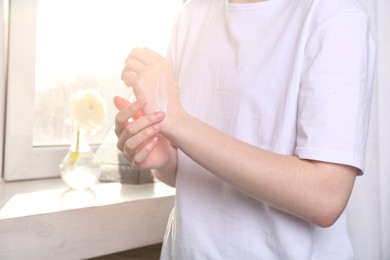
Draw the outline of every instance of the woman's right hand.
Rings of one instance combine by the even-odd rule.
[[[142,110],[147,103],[143,100],[136,101],[132,103],[118,96],[114,98],[114,103],[119,111],[116,116],[115,121],[115,133],[118,138],[117,147],[122,152],[124,157],[134,169],[140,170],[149,169],[159,169],[168,163],[170,156],[170,149],[173,149],[167,139],[160,134],[160,126],[165,117],[165,113],[161,111],[154,112],[146,115],[142,115]]]

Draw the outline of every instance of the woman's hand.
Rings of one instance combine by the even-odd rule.
[[[132,87],[136,96],[137,100],[143,99],[147,101],[147,105],[143,109],[144,115],[158,111],[166,111],[168,120],[173,114],[182,110],[179,99],[178,88],[171,63],[165,58],[153,51],[146,48],[135,48],[127,57],[122,73],[122,79],[128,87]]]
[[[139,170],[163,167],[169,161],[171,147],[168,141],[159,134],[161,122],[164,120],[165,116],[164,112],[159,111],[145,115],[141,115],[141,111],[147,103],[143,100],[132,103],[120,97],[114,97],[114,103],[119,111],[116,116],[115,121],[115,132],[118,138],[117,147],[123,153],[124,157],[130,164],[133,168]]]

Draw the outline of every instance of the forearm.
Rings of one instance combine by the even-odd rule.
[[[163,134],[191,158],[208,170],[245,193],[255,198],[289,213],[312,222],[321,226],[328,226],[334,222],[344,209],[351,192],[355,176],[355,169],[351,167],[305,160],[292,156],[279,155],[239,141],[205,124],[186,113],[182,113],[180,119],[172,120],[163,127]]]
[[[356,174],[356,169],[352,167],[315,161],[302,160],[296,157],[276,154],[242,142],[214,129],[186,113],[180,103],[179,91],[170,62],[159,55],[147,49],[136,49],[128,57],[123,73],[126,84],[134,88],[136,92],[151,103],[151,107],[158,107],[154,98],[161,79],[165,82],[167,102],[165,117],[165,121],[153,121],[153,123],[162,123],[160,131],[164,136],[192,159],[217,176],[249,195],[255,198],[287,212],[322,226],[331,225],[338,217],[344,209],[351,193]],[[176,164],[165,164],[155,175],[172,185],[175,178]],[[139,165],[147,165],[145,161],[148,157],[143,156],[143,151],[150,152],[144,149],[135,158]],[[145,116],[144,121],[139,120],[139,127],[143,121],[147,127],[153,124],[146,124],[146,118],[153,119]],[[130,134],[124,136],[121,140],[126,140],[132,135],[130,130]],[[134,151],[131,148],[132,142],[128,151]],[[133,138],[135,143],[138,138]]]

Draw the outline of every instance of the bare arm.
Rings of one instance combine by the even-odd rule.
[[[186,113],[181,105],[174,82],[174,78],[170,64],[156,53],[146,49],[137,49],[129,56],[123,72],[123,77],[127,85],[134,87],[140,95],[152,102],[152,94],[157,90],[153,87],[158,85],[156,79],[164,79],[166,86],[168,104],[165,115],[159,130],[163,136],[203,167],[248,195],[291,214],[323,227],[328,227],[336,221],[345,208],[353,188],[357,170],[353,167],[348,166],[316,161],[303,160],[293,156],[286,156],[270,152],[240,141],[213,128]]]
[[[323,227],[328,227],[335,222],[344,209],[350,197],[356,174],[356,169],[349,166],[328,163],[316,161],[302,160],[296,157],[277,154],[263,150],[259,148],[239,141],[216,130],[183,112],[178,116],[163,123],[162,132],[192,159],[214,174],[251,196],[289,213]]]

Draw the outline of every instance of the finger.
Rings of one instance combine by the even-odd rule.
[[[126,64],[129,60],[134,59],[135,59],[139,61],[144,64],[148,64],[152,61],[152,57],[149,56],[149,54],[148,49],[144,48],[134,48],[127,57],[126,60]]]
[[[148,56],[152,58],[157,60],[161,60],[165,58],[163,57],[158,53],[148,48],[143,48],[143,51],[148,54]]]
[[[136,121],[129,123],[124,127],[120,129],[121,131],[117,133],[118,139],[117,146],[119,150],[123,151],[123,147],[128,140],[131,139],[129,145],[129,150],[134,149],[139,145],[144,142],[148,139],[155,134],[160,131],[160,126],[161,122],[165,119],[165,113],[160,111],[153,113],[148,115],[141,118]]]
[[[134,58],[128,58],[125,63],[125,65],[123,69],[122,70],[121,79],[124,80],[125,73],[129,72],[137,74],[141,74],[145,69],[145,64]]]
[[[134,116],[141,111],[145,107],[146,103],[147,102],[143,99],[140,99],[129,105],[124,108],[118,112],[116,116],[115,121],[119,123],[124,123],[128,121],[129,121],[130,118]]]
[[[127,100],[121,97],[117,96],[115,96],[113,101],[115,106],[118,110],[122,110],[128,106],[132,104]]]
[[[125,99],[121,97],[117,96],[115,96],[114,99],[114,103],[116,107],[118,110],[122,110],[126,108],[128,106],[132,104],[132,103]],[[137,120],[139,118],[143,116],[143,114],[141,110],[140,110],[137,112],[132,116],[131,116],[133,120]]]
[[[150,154],[153,149],[157,146],[158,141],[158,137],[156,136],[148,140],[148,141],[142,148],[137,151],[133,157],[132,162],[133,165],[138,169],[143,168],[139,165],[142,165],[146,160]]]
[[[138,75],[137,74],[130,71],[126,71],[123,76],[123,79],[122,79],[127,86],[130,87],[138,87],[140,84],[140,79]]]
[[[148,66],[158,61],[160,61],[164,58],[161,55],[154,51],[148,48],[144,48],[140,49],[141,48],[135,48],[129,55],[126,60],[126,62],[127,64],[127,61],[133,59],[137,60],[143,64]]]
[[[133,57],[134,57],[135,53],[142,51],[141,48],[136,48],[138,47],[134,48],[133,48],[131,52],[130,52],[126,58],[125,63],[130,59]]]
[[[130,155],[134,154],[138,147],[139,147],[146,142],[160,131],[160,124],[155,124],[146,128],[142,130],[138,130],[139,124],[130,123],[124,130],[122,134],[118,139],[117,145],[118,149],[127,154]]]
[[[146,104],[145,100],[139,100],[129,105],[118,112],[115,118],[115,133],[118,137],[123,134],[122,133],[124,129],[129,123],[130,118],[136,119],[137,116],[142,116],[142,110],[145,106]]]
[[[118,110],[122,110],[128,106],[132,104],[132,103],[125,99],[121,97],[117,96],[115,96],[114,99],[114,104]],[[136,114],[132,116],[133,120],[137,120],[139,118],[143,116],[143,114],[141,110],[139,110]],[[142,100],[141,101],[142,103]]]

